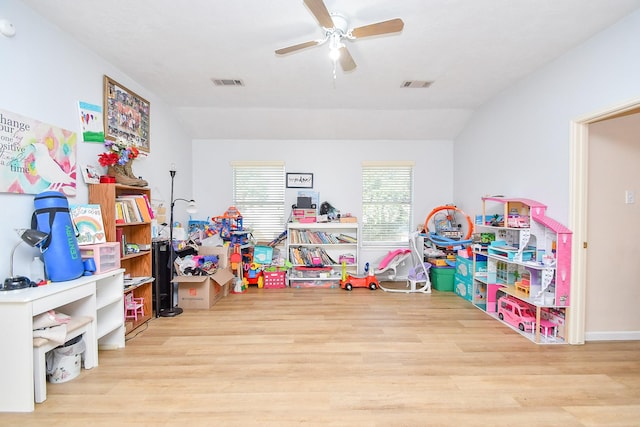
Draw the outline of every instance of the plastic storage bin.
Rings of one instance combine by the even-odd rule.
[[[433,266],[430,270],[430,277],[432,285],[435,290],[447,292],[454,292],[454,283],[455,267],[441,267],[433,268]]]
[[[69,381],[75,378],[80,374],[82,363],[82,356],[86,347],[81,335],[67,342],[62,346],[56,348],[47,353],[47,379],[52,383],[61,383]]]
[[[81,256],[83,260],[93,258],[95,262],[96,268],[95,274],[103,273],[112,270],[120,268],[120,244],[117,242],[108,242],[106,243],[80,246]]]
[[[264,288],[268,288],[272,289],[277,288],[286,288],[286,271],[264,271]]]

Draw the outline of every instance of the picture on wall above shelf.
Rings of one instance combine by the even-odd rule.
[[[82,174],[85,184],[98,184],[100,181],[100,174],[97,168],[93,165],[84,165],[82,168]]]
[[[313,188],[313,173],[286,173],[286,188]]]
[[[150,152],[150,103],[146,100],[127,88],[105,75],[104,78],[104,122],[106,126],[106,139],[115,141],[120,140],[125,140],[128,146],[134,146],[139,150],[148,153]]]

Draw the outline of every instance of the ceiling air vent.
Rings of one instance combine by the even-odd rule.
[[[417,80],[415,81],[404,81],[401,86],[403,88],[426,88],[430,87],[433,83],[433,81],[423,81]]]
[[[212,78],[211,80],[213,81],[214,85],[219,86],[239,86],[244,87],[244,84],[242,80],[238,79],[218,79]]]

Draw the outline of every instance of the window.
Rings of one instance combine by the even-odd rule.
[[[259,241],[271,241],[284,231],[285,221],[284,215],[285,193],[285,169],[284,162],[261,162],[232,162],[233,174],[233,205],[241,212],[243,219],[243,226],[253,229],[253,236]]]
[[[413,206],[413,162],[364,162],[362,166],[362,210],[363,214],[361,239],[363,245],[384,245],[393,246],[407,243],[409,239]]]

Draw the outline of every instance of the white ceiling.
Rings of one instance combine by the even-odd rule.
[[[327,44],[283,56],[275,56],[276,49],[322,37],[323,31],[302,0],[192,0],[181,2],[170,0],[22,0],[27,5],[116,66],[145,88],[159,95],[178,112],[185,127],[193,139],[222,137],[210,114],[223,111],[236,111],[259,116],[259,111],[337,111],[395,110],[399,113],[419,110],[426,121],[446,127],[424,137],[455,137],[470,113],[489,99],[512,84],[640,7],[640,0],[325,0],[327,10],[348,16],[351,28],[398,17],[406,23],[401,33],[346,42],[358,67],[347,74],[338,68],[335,81]],[[400,88],[405,80],[429,80],[435,83],[428,89]],[[243,80],[245,87],[215,87],[211,78]]]

